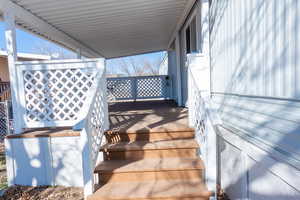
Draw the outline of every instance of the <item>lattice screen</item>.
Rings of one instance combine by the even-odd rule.
[[[8,106],[7,102],[0,102],[0,139],[1,141],[5,139],[4,138],[8,133],[9,135],[9,121]]]
[[[93,82],[96,70],[92,68],[87,69],[81,68],[73,68],[68,69],[35,70],[27,70],[23,71],[24,90],[25,98],[26,118],[26,122],[30,123],[33,122],[40,122],[45,123],[45,125],[59,121],[72,121],[77,120],[77,114],[83,106],[87,93]]]
[[[134,79],[132,78],[111,78],[107,80],[107,83],[108,93],[112,95],[116,99],[133,99],[134,97]]]
[[[108,78],[107,82],[108,88],[108,94],[113,96],[115,100],[132,100],[141,99],[164,98],[169,98],[171,89],[170,81],[168,76],[144,76],[140,77],[132,77],[112,78]]]
[[[162,98],[166,96],[167,96],[167,82],[166,78],[158,77],[145,77],[143,78],[137,79],[137,98]]]

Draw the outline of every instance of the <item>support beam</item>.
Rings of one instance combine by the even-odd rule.
[[[56,43],[62,45],[71,50],[76,51],[76,49],[80,48],[84,56],[89,57],[103,57],[100,53],[94,50],[81,42],[76,40],[72,37],[64,32],[59,30],[55,27],[38,17],[33,14],[27,10],[14,3],[9,0],[0,0],[0,11],[10,13],[14,13],[15,19],[20,21],[20,26],[24,25],[25,26],[30,26],[30,29],[36,32],[40,33],[40,36],[45,37],[44,38]]]
[[[15,134],[18,134],[22,132],[22,122],[21,117],[18,112],[20,103],[19,101],[18,92],[18,80],[17,71],[15,63],[17,60],[17,55],[16,38],[15,17],[12,12],[4,12],[5,32],[6,45],[8,58],[9,75],[10,79],[11,91],[13,109],[14,125],[14,130]]]

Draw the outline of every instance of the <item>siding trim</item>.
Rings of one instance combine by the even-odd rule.
[[[260,166],[261,166],[280,178],[284,182],[296,190],[300,192],[300,174],[299,165],[297,168],[295,165],[282,161],[282,158],[277,155],[270,154],[269,152],[265,150],[262,146],[257,143],[255,144],[251,141],[242,137],[234,132],[223,126],[219,126],[219,136],[223,139],[228,143],[238,148],[247,155],[251,158],[258,162]]]
[[[287,101],[300,102],[300,99],[291,98],[279,97],[268,96],[254,95],[247,95],[235,93],[228,93],[216,92],[212,92],[212,95],[217,95],[232,96],[241,97],[252,98],[256,98],[272,100],[285,101]]]
[[[223,125],[220,125],[220,128],[229,132],[236,136],[237,136],[243,141],[249,145],[252,145],[268,154],[268,156],[274,159],[285,163],[294,168],[298,170],[300,170],[300,160],[299,160],[293,156],[293,158],[291,158],[291,153],[286,151],[281,148],[276,147],[266,143],[258,139],[259,138],[252,137],[250,133],[245,131],[246,130],[242,130],[232,127],[231,125],[223,123]],[[247,147],[242,147],[242,144],[240,148],[242,150],[247,149]],[[219,132],[219,136],[224,137],[224,135],[223,134]],[[255,149],[251,148],[250,147],[251,151],[255,151]],[[231,143],[231,139],[227,142]],[[232,145],[236,146],[235,143]],[[300,187],[299,190],[300,192]]]

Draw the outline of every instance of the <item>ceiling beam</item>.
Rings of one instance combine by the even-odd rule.
[[[191,10],[195,4],[197,0],[189,0],[187,3],[185,8],[180,18],[177,23],[176,27],[172,33],[172,34],[169,41],[168,46],[168,48],[170,48],[178,33],[185,22],[185,21],[189,14]]]
[[[33,29],[40,34],[39,35],[48,40],[52,41],[69,49],[75,51],[80,49],[83,55],[87,57],[105,57],[101,53],[96,51],[79,41],[75,39],[69,35],[53,26],[30,12],[22,7],[14,3],[9,0],[0,0],[0,12],[4,13],[5,11],[13,13],[17,21],[20,21],[26,25],[30,26],[30,29]],[[33,31],[27,30],[31,32]]]

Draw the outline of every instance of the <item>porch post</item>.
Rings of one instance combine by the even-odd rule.
[[[17,55],[16,38],[15,17],[13,13],[14,12],[8,12],[10,11],[6,10],[5,9],[4,14],[5,32],[6,46],[8,57],[9,76],[11,88],[11,92],[13,111],[13,119],[14,133],[19,135],[22,131],[22,121],[18,113],[19,102],[18,93],[18,83],[17,70],[15,64],[17,60]]]
[[[82,59],[82,53],[80,48],[76,50],[77,58],[78,59]]]
[[[182,99],[182,89],[181,72],[181,56],[180,43],[180,39],[179,34],[178,32],[176,38],[175,43],[176,59],[176,69],[177,85],[177,95],[178,101],[177,101],[179,106],[183,106]]]

